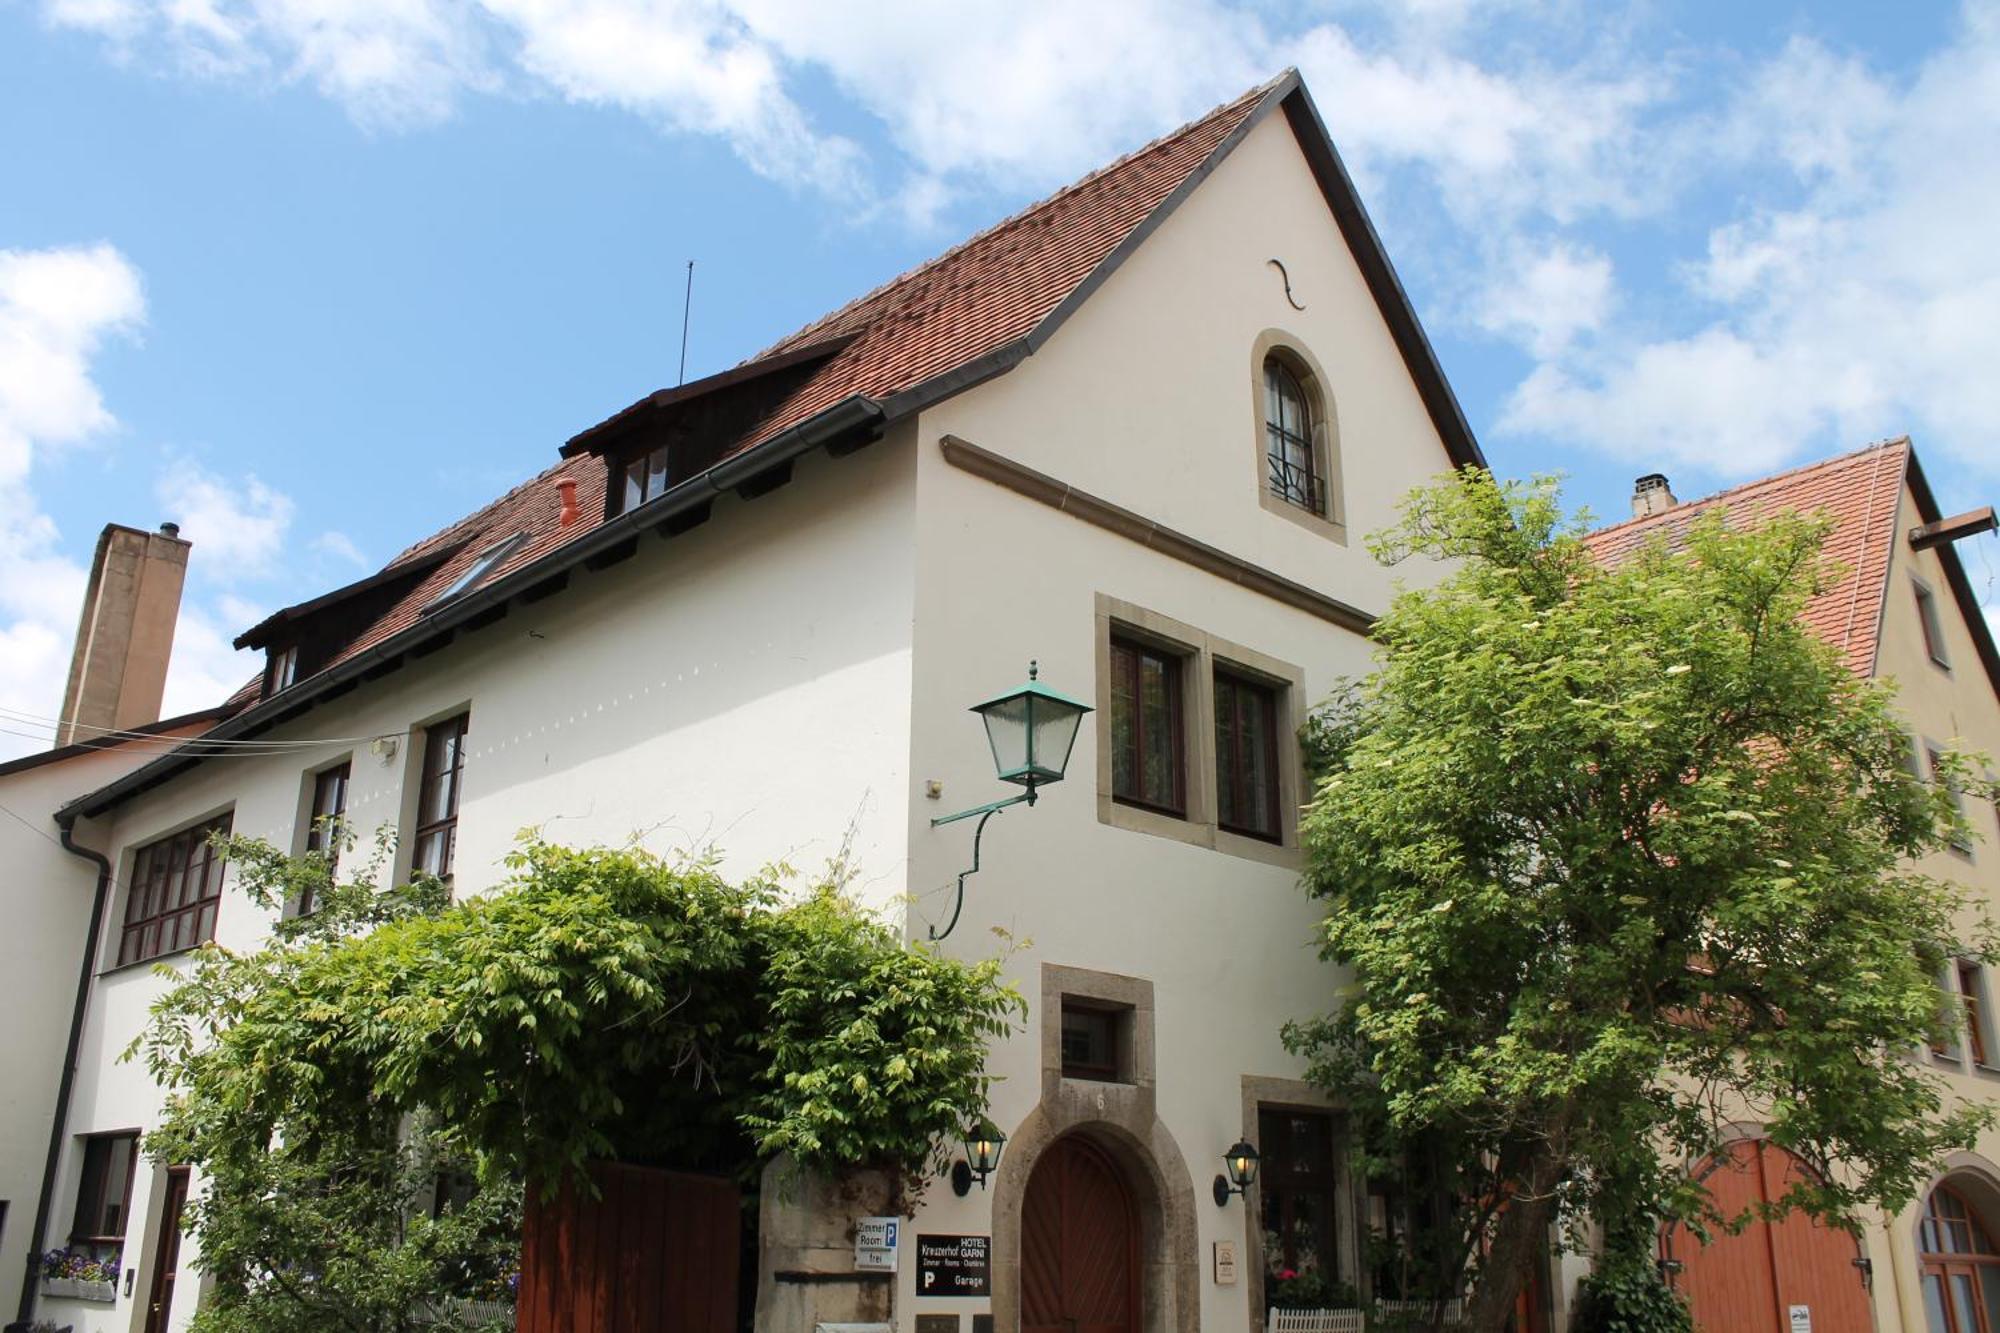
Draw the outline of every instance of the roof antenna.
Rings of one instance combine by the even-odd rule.
[[[687,264],[686,287],[684,294],[683,325],[681,342],[678,385],[685,384],[685,370],[692,283],[694,262],[691,258]]]

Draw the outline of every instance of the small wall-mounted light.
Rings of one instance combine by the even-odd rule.
[[[1675,1278],[1683,1271],[1685,1266],[1683,1262],[1677,1259],[1669,1257],[1662,1257],[1656,1260],[1656,1267],[1663,1283],[1670,1287],[1674,1285]]]
[[[997,1166],[1007,1137],[989,1121],[985,1121],[968,1130],[965,1137],[965,1156],[953,1165],[951,1176],[954,1193],[962,1198],[968,1194],[975,1178],[983,1191],[988,1177]]]
[[[1261,1157],[1254,1146],[1240,1139],[1225,1152],[1224,1159],[1227,1175],[1219,1174],[1215,1176],[1212,1189],[1214,1200],[1218,1207],[1226,1206],[1231,1196],[1244,1193],[1256,1180]]]
[[[1872,1278],[1873,1266],[1872,1259],[1864,1256],[1854,1258],[1851,1262],[1858,1271],[1865,1288],[1872,1290]]]

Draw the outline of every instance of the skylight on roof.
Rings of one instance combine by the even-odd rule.
[[[469,567],[448,587],[423,607],[425,612],[433,611],[470,592],[507,558],[520,548],[528,539],[527,532],[517,532],[484,549]]]

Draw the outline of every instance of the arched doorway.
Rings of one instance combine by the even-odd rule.
[[[1961,1192],[1948,1183],[1937,1186],[1927,1199],[1919,1233],[1923,1294],[1929,1333],[2000,1333],[2000,1251],[1996,1249],[1987,1228]]]
[[[1058,1140],[1036,1162],[1023,1198],[1020,1307],[1022,1333],[1138,1333],[1141,1323],[1138,1277],[1139,1224],[1133,1196],[1113,1158],[1084,1137],[1073,1133]]]
[[[1717,1231],[1706,1245],[1684,1228],[1670,1228],[1662,1237],[1662,1256],[1679,1269],[1673,1282],[1688,1298],[1698,1328],[1735,1333],[1789,1333],[1793,1310],[1804,1306],[1812,1333],[1871,1333],[1873,1322],[1864,1270],[1856,1261],[1861,1257],[1855,1238],[1793,1210],[1775,1222],[1753,1221],[1735,1236]],[[1811,1168],[1779,1146],[1757,1139],[1736,1142],[1707,1162],[1698,1174],[1724,1218],[1781,1197]]]

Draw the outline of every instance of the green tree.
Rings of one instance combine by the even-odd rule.
[[[764,1164],[782,1152],[807,1171],[887,1168],[914,1190],[945,1165],[947,1145],[986,1108],[986,1045],[1025,1010],[994,960],[967,964],[912,946],[841,894],[841,872],[794,892],[779,873],[732,885],[706,860],[671,863],[634,849],[567,849],[527,836],[509,859],[510,877],[491,894],[449,904],[435,883],[384,892],[332,883],[323,860],[287,858],[252,840],[228,844],[250,896],[270,908],[312,887],[315,916],[282,924],[269,946],[247,956],[205,945],[135,1044],[170,1097],[148,1151],[200,1170],[206,1188],[190,1214],[205,1268],[218,1277],[202,1333],[257,1328],[400,1330],[417,1297],[464,1291],[492,1278],[491,1256],[514,1244],[507,1208],[520,1186],[552,1192],[602,1158],[729,1174],[754,1187]],[[414,1218],[407,1189],[442,1157],[477,1182],[468,1199],[439,1219]],[[317,1237],[347,1227],[355,1262],[338,1267],[286,1233]]]
[[[202,1186],[188,1201],[185,1223],[199,1237],[201,1268],[214,1284],[192,1325],[197,1333],[400,1333],[421,1327],[443,1333],[475,1327],[458,1299],[512,1299],[508,1279],[517,1264],[521,1187],[504,1174],[477,1179],[477,1163],[458,1137],[429,1115],[411,1116],[349,1087],[333,1086],[314,1114],[265,1125],[214,1094],[245,1089],[241,1081],[220,1078],[209,1042],[238,1023],[266,995],[290,986],[320,951],[387,923],[436,918],[447,906],[443,888],[431,880],[383,894],[367,886],[387,849],[382,845],[351,882],[337,882],[331,855],[285,857],[261,841],[239,838],[221,842],[250,898],[269,910],[311,899],[314,913],[283,917],[266,946],[246,954],[208,945],[158,1005],[144,1040],[152,1069],[173,1090],[162,1125],[146,1141],[152,1157],[199,1168]]]
[[[1943,1023],[1936,977],[1949,956],[1992,956],[1989,930],[1956,888],[1910,868],[1962,826],[1944,785],[1918,781],[1886,687],[1856,679],[1798,619],[1805,602],[1838,575],[1823,558],[1824,519],[1781,513],[1738,531],[1717,511],[1698,518],[1678,546],[1652,545],[1608,568],[1594,562],[1551,483],[1504,484],[1471,470],[1413,493],[1397,526],[1371,542],[1385,564],[1417,554],[1455,563],[1437,586],[1401,591],[1377,627],[1380,672],[1336,696],[1309,729],[1321,775],[1303,828],[1309,891],[1326,904],[1323,955],[1346,971],[1334,1010],[1286,1029],[1323,1084],[1355,1097],[1403,1140],[1446,1141],[1484,1178],[1461,1193],[1462,1269],[1472,1281],[1472,1327],[1499,1331],[1552,1219],[1645,1217],[1724,1225],[1687,1169],[1718,1146],[1726,1120],[1753,1120],[1820,1173],[1794,1182],[1778,1205],[1851,1226],[1862,1205],[1906,1203],[1933,1161],[1992,1120],[1985,1106],[1947,1106],[1940,1082],[1910,1057]],[[1951,758],[1947,779],[1969,781],[1965,760]]]

